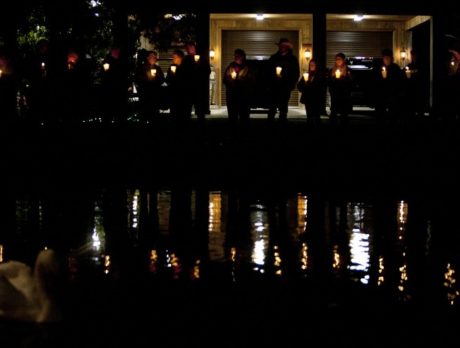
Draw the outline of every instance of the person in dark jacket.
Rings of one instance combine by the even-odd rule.
[[[168,87],[168,92],[170,103],[170,112],[173,120],[179,123],[183,123],[189,121],[191,117],[191,111],[190,107],[191,103],[190,72],[183,64],[185,55],[183,51],[178,49],[173,52],[172,57],[172,64],[169,68],[167,73],[166,80]]]
[[[57,119],[65,123],[79,123],[87,116],[88,106],[89,92],[91,84],[91,75],[86,61],[77,50],[70,49],[67,54],[64,61],[65,63],[60,65],[59,79],[54,87],[57,100],[56,108]]]
[[[325,111],[326,89],[326,84],[325,77],[322,72],[318,69],[316,61],[313,58],[309,63],[309,68],[308,73],[304,73],[297,85],[298,90],[301,92],[301,97],[300,102],[304,104],[306,109],[307,122],[311,124],[320,124],[321,121],[320,116]]]
[[[402,106],[402,100],[406,79],[404,73],[396,63],[394,63],[393,53],[391,49],[384,49],[382,52],[382,65],[374,67],[375,73],[376,86],[375,97],[375,109],[378,122],[399,120]]]
[[[187,71],[187,75],[191,78],[189,81],[191,94],[190,97],[190,109],[194,108],[194,112],[198,119],[202,121],[205,119],[205,115],[209,112],[209,78],[211,71],[210,65],[208,61],[208,55],[198,54],[195,42],[190,41],[186,43],[185,48],[187,54],[184,58],[183,63],[183,69]]]
[[[126,115],[127,108],[128,72],[127,65],[124,61],[121,55],[120,48],[116,47],[112,47],[110,53],[104,60],[101,67],[101,86],[102,106],[103,122],[107,124],[114,122],[120,123]]]
[[[348,120],[348,116],[352,109],[351,93],[352,89],[352,80],[350,71],[346,63],[344,53],[337,53],[335,57],[335,64],[329,72],[328,77],[328,82],[330,97],[330,119],[332,122],[336,121],[338,116],[340,115],[341,121],[345,124]]]
[[[163,97],[162,86],[165,80],[164,74],[160,66],[157,64],[158,56],[156,52],[150,51],[147,55],[145,62],[138,70],[136,76],[136,81],[138,88],[141,107],[141,116],[144,122],[148,122],[151,118],[155,119],[159,114],[161,99]]]
[[[291,91],[295,88],[299,78],[300,71],[298,59],[294,55],[292,50],[294,46],[285,38],[281,38],[278,43],[278,52],[272,55],[268,61],[269,91],[269,106],[268,119],[273,120],[278,109],[279,111],[279,118],[283,121],[287,121],[288,107],[288,103],[291,95]]]
[[[244,50],[240,49],[236,49],[234,52],[234,61],[229,64],[224,73],[223,81],[226,87],[226,97],[228,114],[230,122],[233,124],[237,123],[238,118],[243,122],[249,120],[250,112],[250,100],[254,83],[254,77],[249,67],[246,62],[246,54]]]

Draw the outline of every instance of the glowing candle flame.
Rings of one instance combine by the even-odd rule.
[[[341,77],[341,73],[340,69],[337,69],[335,72],[335,77],[336,79],[340,79]]]

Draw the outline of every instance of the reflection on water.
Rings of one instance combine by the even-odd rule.
[[[308,199],[306,195],[298,194],[297,197],[297,231],[299,235],[305,232],[307,228],[308,208]]]
[[[96,253],[101,253],[102,255],[105,251],[105,231],[103,219],[101,206],[100,205],[100,201],[96,201],[94,211],[94,226],[92,232],[91,239],[91,243],[92,247]]]
[[[384,281],[385,281],[385,277],[384,273],[385,269],[384,262],[384,258],[383,256],[379,256],[378,265],[378,274],[377,285],[379,286],[383,285]]]
[[[209,256],[211,261],[218,261],[222,262],[225,261],[225,255],[224,244],[225,236],[222,229],[222,192],[210,192],[209,195],[209,220],[208,224],[209,240]]]
[[[87,271],[118,280],[135,272],[147,273],[154,278],[204,282],[216,278],[235,283],[243,282],[250,277],[270,279],[274,276],[289,280],[318,274],[325,279],[352,280],[364,288],[371,285],[381,289],[391,289],[402,302],[412,300],[414,293],[413,249],[410,243],[410,224],[416,210],[405,201],[391,201],[379,206],[371,202],[355,202],[321,199],[300,193],[272,196],[247,192],[194,190],[188,189],[158,190],[130,189],[115,193],[107,191],[79,195],[77,203],[71,203],[64,194],[54,201],[51,194],[45,197],[21,196],[13,200],[11,233],[0,235],[0,263],[15,257],[25,260],[33,259],[33,253],[47,245],[60,248],[68,263],[68,279],[74,280]],[[452,306],[458,303],[459,291],[456,276],[456,259],[444,259],[439,264],[438,274],[443,276],[444,296]],[[436,224],[429,222],[427,239],[420,239],[422,265],[428,264],[436,256],[433,247]],[[422,284],[425,270],[420,265],[419,278]],[[377,221],[375,217],[383,215],[386,221]],[[62,232],[62,226],[68,227],[69,233]],[[53,228],[59,233],[51,233]]]
[[[446,288],[447,294],[447,298],[448,302],[450,305],[454,305],[457,301],[457,299],[460,294],[459,288],[458,288],[456,276],[456,272],[454,268],[450,263],[447,264],[447,269],[444,275],[444,287]]]
[[[309,262],[308,247],[306,243],[302,243],[301,248],[300,256],[301,260],[301,267],[302,271],[307,271],[309,266]]]
[[[399,202],[397,219],[398,225],[398,242],[397,246],[400,253],[400,261],[398,269],[399,273],[399,279],[398,288],[400,295],[401,300],[405,301],[410,300],[411,296],[408,291],[407,284],[409,279],[408,276],[407,246],[406,241],[406,233],[408,214],[408,203],[404,201]]]
[[[265,260],[267,252],[269,241],[268,217],[268,213],[265,206],[261,204],[258,204],[251,206],[250,220],[251,224],[251,232],[253,244],[253,249],[251,258],[254,265],[254,270],[264,273]]]
[[[368,207],[361,203],[350,203],[348,207],[350,223],[352,227],[349,244],[351,256],[351,263],[348,267],[361,283],[368,284],[370,277],[369,273],[370,261],[370,230],[368,215],[369,214]]]

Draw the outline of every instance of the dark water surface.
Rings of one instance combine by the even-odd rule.
[[[93,126],[2,130],[2,189],[0,197],[0,257],[2,261],[19,260],[33,265],[38,251],[46,247],[55,249],[61,257],[63,281],[59,299],[65,316],[61,324],[40,326],[0,321],[0,347],[248,347],[271,346],[411,347],[425,345],[432,347],[454,347],[460,345],[459,296],[460,239],[458,217],[458,169],[460,126],[428,121],[379,127],[371,120],[353,119],[348,125],[308,127],[304,121],[289,121],[287,125],[255,120],[246,127],[232,129],[224,119],[191,124],[181,129],[165,121],[144,127],[133,125],[103,128]]]
[[[134,346],[183,347],[209,345],[227,347],[266,346],[276,342],[285,346],[320,346],[339,345],[347,347],[412,347],[430,340],[440,347],[460,343],[457,318],[459,291],[457,277],[459,264],[458,201],[445,198],[403,197],[382,194],[365,196],[281,190],[207,190],[179,186],[170,189],[126,188],[45,191],[38,190],[33,193],[9,193],[2,197],[2,232],[0,241],[3,261],[14,259],[32,264],[39,250],[46,247],[58,250],[63,264],[64,288],[61,301],[65,315],[64,323],[46,329],[46,335],[37,328],[5,322],[0,325],[10,338],[9,345],[38,346],[38,342],[59,342],[59,346],[80,347],[105,346],[109,347]]]

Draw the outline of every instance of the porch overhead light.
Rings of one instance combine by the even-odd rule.
[[[264,19],[265,18],[263,13],[260,13],[256,14],[256,20],[259,21],[263,21]]]
[[[363,20],[364,19],[364,15],[360,14],[355,14],[357,15],[354,15],[353,19],[355,22],[359,22]]]

